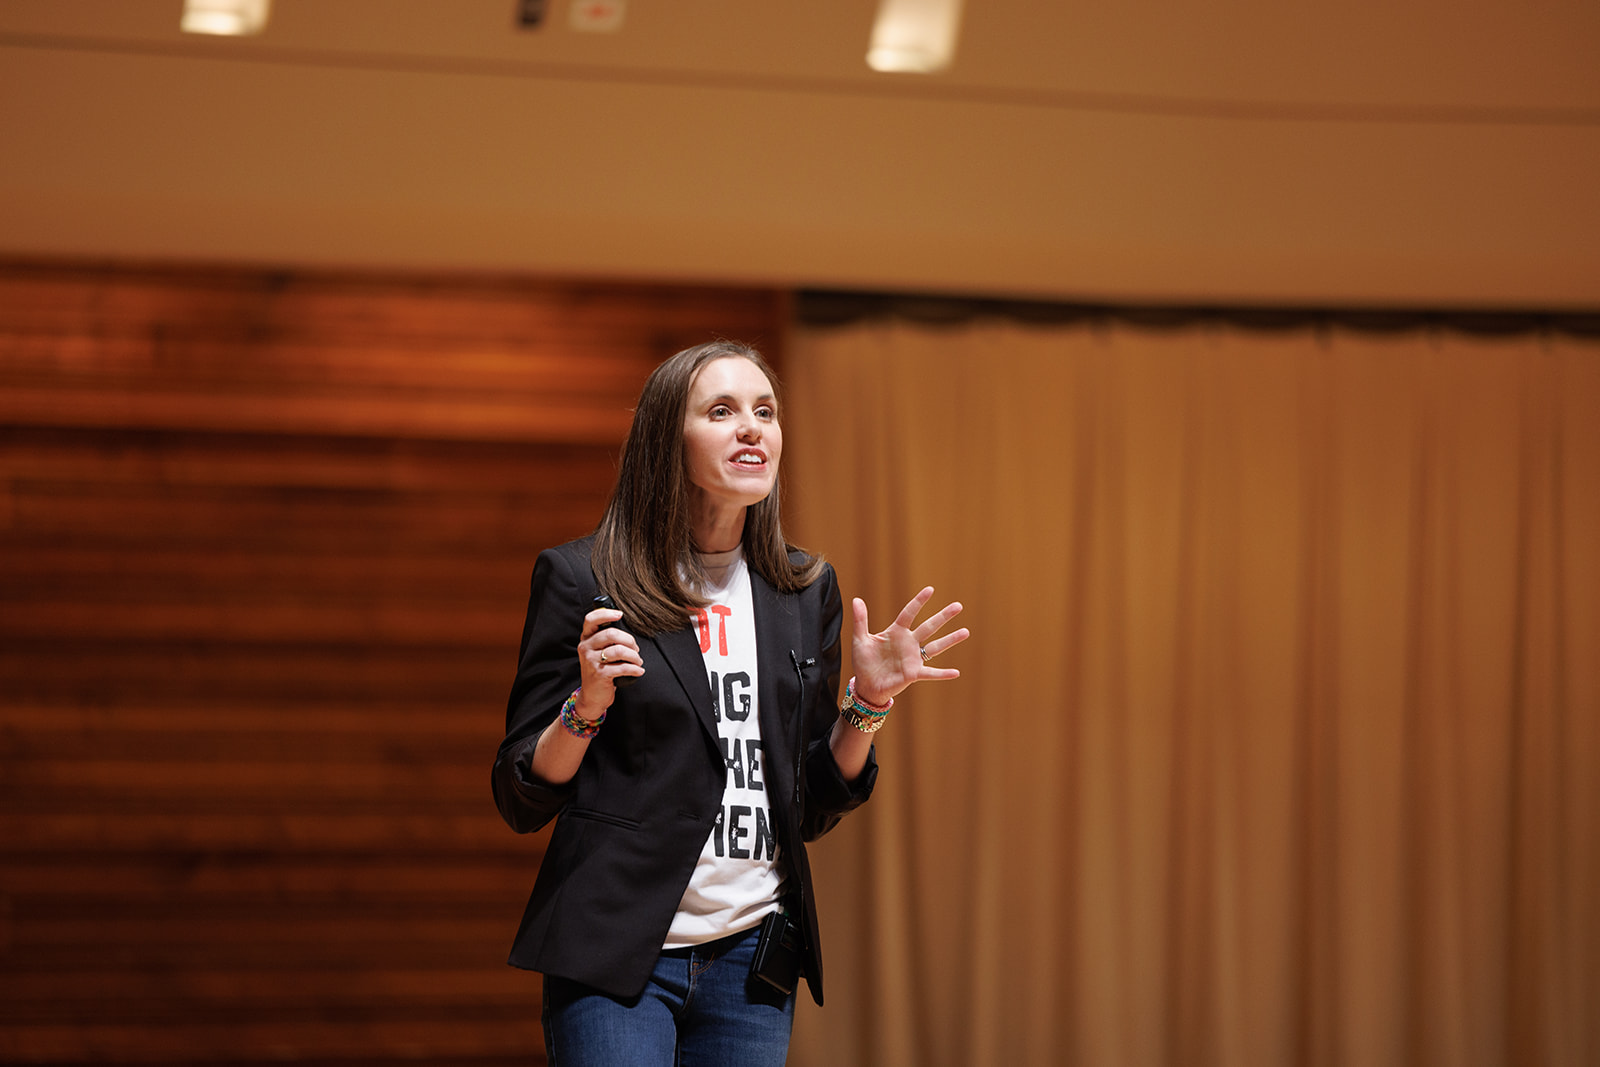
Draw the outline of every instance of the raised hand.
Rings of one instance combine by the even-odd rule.
[[[905,605],[891,624],[880,633],[871,633],[866,604],[858,597],[853,599],[854,627],[852,638],[852,658],[856,679],[856,692],[865,702],[881,705],[915,682],[956,679],[961,675],[958,669],[932,667],[929,661],[970,637],[965,627],[939,637],[939,631],[963,609],[959,602],[952,602],[919,624],[915,620],[934,594],[934,588],[930,586],[924,588]]]

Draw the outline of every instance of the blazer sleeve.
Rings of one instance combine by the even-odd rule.
[[[505,822],[520,834],[540,829],[560,812],[576,791],[573,782],[558,787],[538,780],[531,772],[530,761],[540,733],[556,719],[563,703],[582,680],[576,649],[593,584],[592,573],[585,565],[580,575],[570,550],[550,549],[539,554],[532,576],[528,609],[520,645],[517,671],[508,702],[505,738],[499,748],[491,776],[495,802]]]
[[[801,829],[803,841],[813,841],[831,830],[843,816],[865,802],[873,790],[878,772],[875,748],[869,752],[867,764],[854,782],[846,781],[833,755],[830,743],[831,732],[839,714],[837,703],[840,686],[841,661],[842,602],[833,568],[829,564],[816,584],[820,586],[819,645],[824,682],[813,695],[808,694],[809,738],[805,770],[805,800]]]

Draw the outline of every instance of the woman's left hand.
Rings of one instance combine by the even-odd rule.
[[[852,599],[855,626],[852,637],[852,661],[856,676],[855,691],[862,700],[871,704],[883,704],[915,682],[959,678],[959,669],[930,667],[929,661],[968,638],[969,632],[965,627],[942,636],[935,635],[963,609],[959,602],[952,602],[920,624],[915,623],[917,616],[932,597],[934,590],[931,586],[923,589],[905,605],[893,622],[881,633],[870,632],[866,605],[860,597]]]

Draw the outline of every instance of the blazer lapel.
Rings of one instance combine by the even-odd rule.
[[[682,630],[659,634],[652,638],[680,684],[704,729],[714,744],[718,736],[712,696],[704,659],[693,623]]]
[[[798,598],[781,594],[752,570],[750,575],[757,630],[758,679],[763,747],[767,753],[769,796],[774,804],[782,802],[779,793],[792,789],[795,754],[794,686],[790,681],[795,675],[795,665],[790,654],[803,655]]]

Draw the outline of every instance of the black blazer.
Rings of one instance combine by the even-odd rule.
[[[537,830],[559,815],[511,952],[510,964],[572,979],[619,997],[634,997],[643,990],[720,807],[728,770],[717,739],[709,681],[697,638],[691,627],[638,640],[646,673],[633,686],[621,688],[573,781],[557,788],[532,778],[529,763],[535,742],[581,679],[576,651],[583,619],[598,591],[591,563],[591,538],[542,551],[535,566],[517,673],[509,698],[506,732],[491,775],[495,800],[504,819],[517,833]],[[806,941],[805,973],[816,1003],[823,1003],[820,940],[805,847],[869,797],[878,771],[874,753],[858,780],[846,783],[827,743],[837,713],[842,607],[834,572],[831,568],[799,594],[781,594],[751,569],[757,642],[759,707],[767,789],[789,888],[800,890]],[[802,733],[806,753],[801,804],[795,798],[796,743]]]

